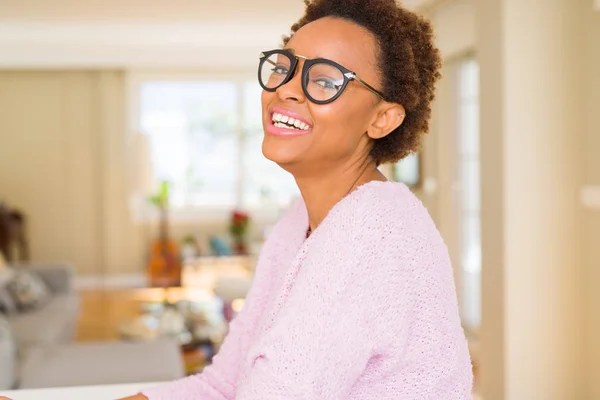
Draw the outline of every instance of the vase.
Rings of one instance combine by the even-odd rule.
[[[241,239],[236,239],[234,243],[233,250],[236,255],[247,255],[248,253],[248,249],[247,244],[245,240],[240,238]]]

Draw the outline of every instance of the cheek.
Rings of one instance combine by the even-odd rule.
[[[361,107],[347,102],[343,102],[339,100],[328,105],[317,107],[311,112],[313,116],[321,134],[323,140],[329,142],[355,144],[358,139],[363,135],[367,128],[366,123],[368,116],[368,106]]]

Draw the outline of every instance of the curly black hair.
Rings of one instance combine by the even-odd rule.
[[[371,152],[371,156],[377,164],[397,161],[420,149],[420,137],[429,130],[429,121],[431,114],[431,103],[434,99],[435,83],[440,78],[441,58],[438,50],[434,45],[433,30],[430,22],[418,15],[396,4],[395,0],[304,0],[306,5],[305,15],[291,27],[291,35],[284,38],[284,45],[302,27],[318,19],[325,17],[335,17],[350,21],[366,29],[373,34],[380,46],[377,50],[379,70],[383,83],[383,92],[386,100],[403,105],[407,113],[403,124],[385,137],[375,140]]]

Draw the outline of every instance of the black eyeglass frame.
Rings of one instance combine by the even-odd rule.
[[[302,70],[302,88],[305,95],[310,101],[316,104],[327,104],[336,100],[344,91],[350,81],[356,81],[364,86],[373,93],[385,101],[385,96],[379,91],[358,77],[356,73],[331,60],[323,58],[310,59],[304,56],[298,55],[286,49],[277,49],[275,50],[265,51],[260,53],[260,60],[258,70],[258,77],[259,83],[263,89],[270,92],[274,92],[280,87],[291,81],[296,74],[296,71],[300,58],[305,60]],[[344,80],[338,92],[331,98],[327,100],[316,100],[309,94],[307,89],[310,69],[313,65],[320,63],[329,64],[339,69],[343,73]],[[264,64],[272,54],[282,54],[290,59],[290,66],[288,74],[280,84],[273,88],[266,87],[262,80],[262,76],[261,72]]]

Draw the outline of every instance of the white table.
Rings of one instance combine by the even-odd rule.
[[[0,391],[0,396],[6,396],[14,400],[112,400],[134,395],[147,388],[161,384],[159,383],[138,383],[136,384],[126,384],[62,388],[34,389],[26,390],[4,391]]]
[[[146,388],[153,387],[161,383],[141,383],[139,384],[128,384],[64,388],[39,389],[10,391],[0,391],[0,396],[7,396],[12,399],[17,400],[113,400],[133,395]],[[474,395],[473,400],[482,400],[479,396]]]

